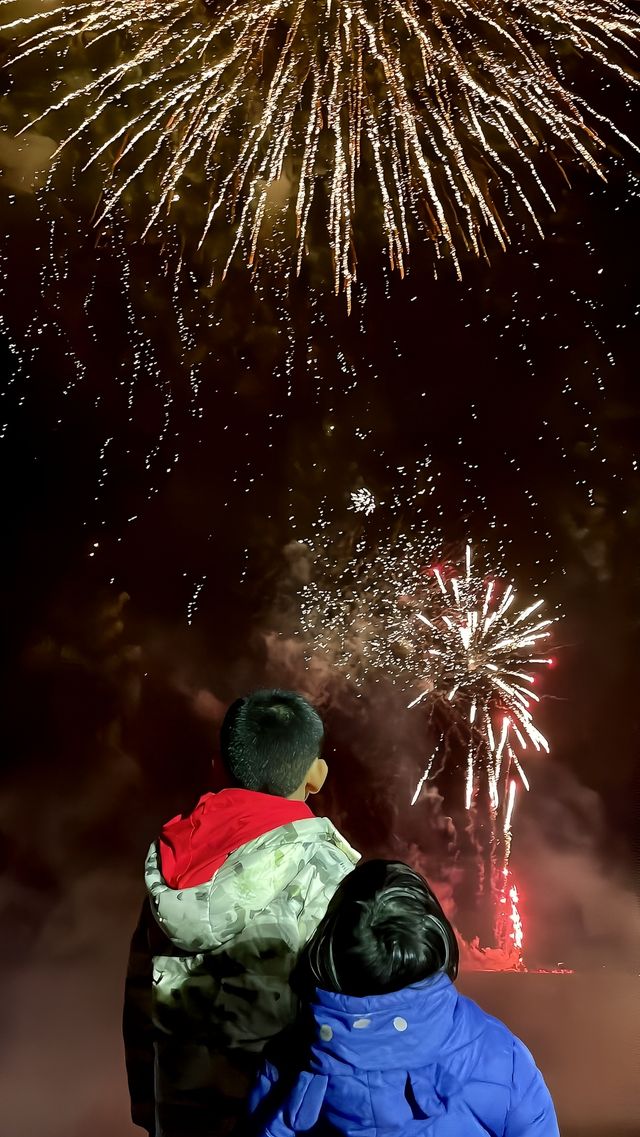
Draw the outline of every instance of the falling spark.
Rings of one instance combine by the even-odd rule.
[[[207,579],[206,574],[204,574],[201,579],[195,583],[191,597],[187,605],[187,622],[189,626],[191,626],[198,607],[199,598]]]
[[[510,831],[511,827],[511,822],[515,800],[515,795],[516,789],[515,782],[510,782],[505,821],[505,832]]]
[[[421,793],[424,783],[428,780],[434,760],[435,754],[432,754],[429,759],[422,775],[416,787],[414,794],[410,803],[411,806],[415,805]]]
[[[413,228],[433,243],[436,260],[448,253],[459,276],[461,252],[485,256],[487,236],[505,248],[515,219],[528,216],[539,230],[538,211],[551,205],[544,172],[566,159],[601,173],[596,154],[603,144],[593,124],[613,125],[564,83],[563,58],[568,48],[633,84],[638,81],[624,63],[640,27],[640,20],[619,0],[567,5],[560,0],[521,2],[458,0],[329,0],[321,5],[304,0],[234,0],[206,5],[187,0],[70,0],[7,20],[1,31],[19,38],[10,66],[37,55],[60,72],[85,55],[88,80],[68,82],[24,129],[57,112],[76,114],[76,123],[63,138],[58,153],[84,140],[90,146],[80,172],[97,167],[105,183],[95,219],[99,225],[127,200],[133,184],[151,172],[153,185],[144,234],[167,223],[185,192],[194,212],[193,183],[207,187],[198,247],[202,246],[218,219],[231,236],[220,266],[224,273],[239,250],[251,266],[257,266],[265,218],[280,209],[288,220],[281,237],[299,273],[320,210],[332,255],[334,288],[350,296],[356,273],[356,220],[365,208],[380,221],[391,266],[404,274]],[[0,0],[11,11],[21,0]],[[377,196],[357,192],[373,184]],[[73,61],[65,63],[66,50],[73,46]]]
[[[322,654],[334,669],[348,680],[359,682],[371,674],[398,680],[406,670],[407,660],[412,655],[415,633],[410,629],[408,639],[398,615],[405,596],[409,600],[421,586],[422,566],[433,559],[436,544],[428,538],[414,538],[403,533],[398,533],[372,551],[352,552],[343,559],[334,542],[328,547],[324,538],[317,546],[312,540],[306,546],[312,559],[309,581],[302,588],[300,599],[301,632],[309,652]]]

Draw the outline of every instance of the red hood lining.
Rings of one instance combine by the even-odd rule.
[[[314,817],[306,803],[248,790],[233,788],[214,793],[204,793],[189,816],[178,815],[164,825],[158,843],[161,870],[166,883],[173,889],[193,887],[207,882],[224,863],[228,856],[245,844],[285,824]]]

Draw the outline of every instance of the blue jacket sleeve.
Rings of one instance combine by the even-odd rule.
[[[271,1063],[264,1061],[260,1070],[259,1075],[251,1091],[249,1098],[249,1111],[252,1115],[256,1113],[271,1093],[274,1087],[277,1085],[279,1078],[278,1070]]]
[[[514,1055],[514,1062],[511,1103],[504,1132],[504,1137],[559,1137],[559,1131],[556,1115],[551,1096],[542,1076],[535,1064],[532,1056],[525,1046],[517,1040]]]
[[[266,1061],[250,1096],[249,1105],[253,1120],[252,1137],[290,1137],[299,1133],[308,1133],[318,1121],[326,1090],[327,1078],[304,1071],[298,1077],[295,1082],[284,1094],[278,1093],[279,1074],[274,1066]],[[271,1098],[274,1106],[269,1108]]]

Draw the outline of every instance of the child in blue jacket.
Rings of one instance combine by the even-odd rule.
[[[455,990],[459,951],[453,930],[427,883],[406,864],[377,860],[360,865],[342,881],[300,960],[294,981],[306,1005],[296,1039],[283,1039],[279,1050],[265,1066],[252,1096],[253,1132],[260,1137],[282,1137],[303,1133],[310,1137],[401,1137],[560,1137],[553,1104],[545,1083],[526,1047],[502,1024]]]

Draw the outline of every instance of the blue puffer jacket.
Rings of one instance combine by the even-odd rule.
[[[312,1010],[315,1036],[307,1056],[300,1054],[301,1071],[285,1079],[274,1065],[266,1063],[251,1101],[259,1137],[283,1137],[299,1133],[321,1137],[331,1134],[349,1137],[523,1137],[560,1137],[551,1097],[528,1049],[500,1022],[482,1011],[474,1002],[460,995],[445,974],[400,991],[370,998],[354,998],[317,990]]]

